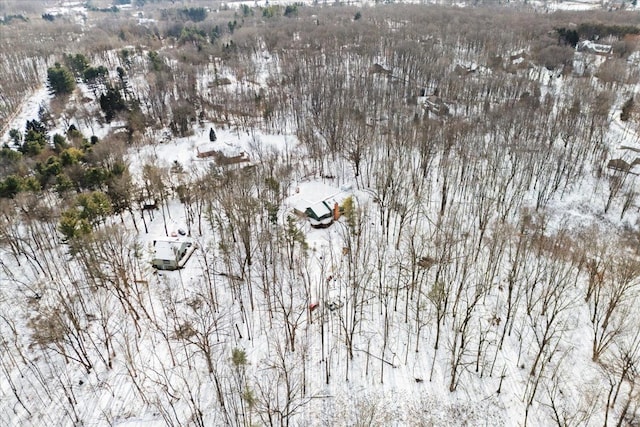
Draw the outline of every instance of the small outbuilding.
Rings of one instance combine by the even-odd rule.
[[[173,238],[169,239],[156,240],[153,242],[154,248],[154,256],[151,264],[156,268],[162,270],[175,270],[182,267],[183,263],[182,260],[186,257],[188,252],[192,245],[192,243],[182,238]]]

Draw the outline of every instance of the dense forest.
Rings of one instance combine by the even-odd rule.
[[[99,1],[62,13],[46,9],[3,10],[0,35],[0,323],[0,424],[13,425],[349,425],[638,425],[640,395],[634,384],[640,365],[640,324],[635,304],[640,296],[640,223],[637,178],[640,115],[636,107],[640,68],[640,15],[630,10],[544,13],[524,5],[458,7],[398,4],[364,7],[335,4],[209,5],[140,0],[102,5]],[[347,191],[333,225],[318,230],[290,204],[302,187],[321,184]],[[159,272],[150,264],[153,243],[182,222],[196,250],[182,270]],[[194,145],[246,140],[242,154],[207,160]],[[24,117],[25,107],[35,100],[34,117]]]

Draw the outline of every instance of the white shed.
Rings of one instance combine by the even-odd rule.
[[[169,238],[171,239],[154,240],[154,255],[152,263],[155,268],[163,270],[174,270],[179,268],[181,259],[186,256],[188,249],[192,246],[190,242],[181,238]]]

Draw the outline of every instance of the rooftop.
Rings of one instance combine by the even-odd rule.
[[[176,260],[176,253],[182,245],[186,243],[185,239],[177,238],[170,239],[159,239],[154,241],[155,257],[157,259]]]
[[[350,191],[343,190],[344,186],[340,188],[320,182],[314,181],[308,182],[300,182],[294,189],[294,194],[287,199],[287,205],[300,212],[304,212],[308,208],[326,201],[329,206],[333,206],[336,201],[339,205],[345,198],[349,196]]]
[[[317,219],[320,219],[327,216],[331,217],[332,216],[332,212],[330,208],[323,202],[318,202],[308,207],[315,215]]]

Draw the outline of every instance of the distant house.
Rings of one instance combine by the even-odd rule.
[[[188,251],[192,244],[188,241],[178,237],[169,239],[157,240],[153,241],[154,247],[154,256],[151,264],[156,268],[162,270],[175,270],[181,267],[181,260],[186,256]]]
[[[612,46],[604,44],[599,44],[588,40],[584,40],[577,43],[576,50],[579,52],[584,52],[605,55],[609,55],[612,51]]]

